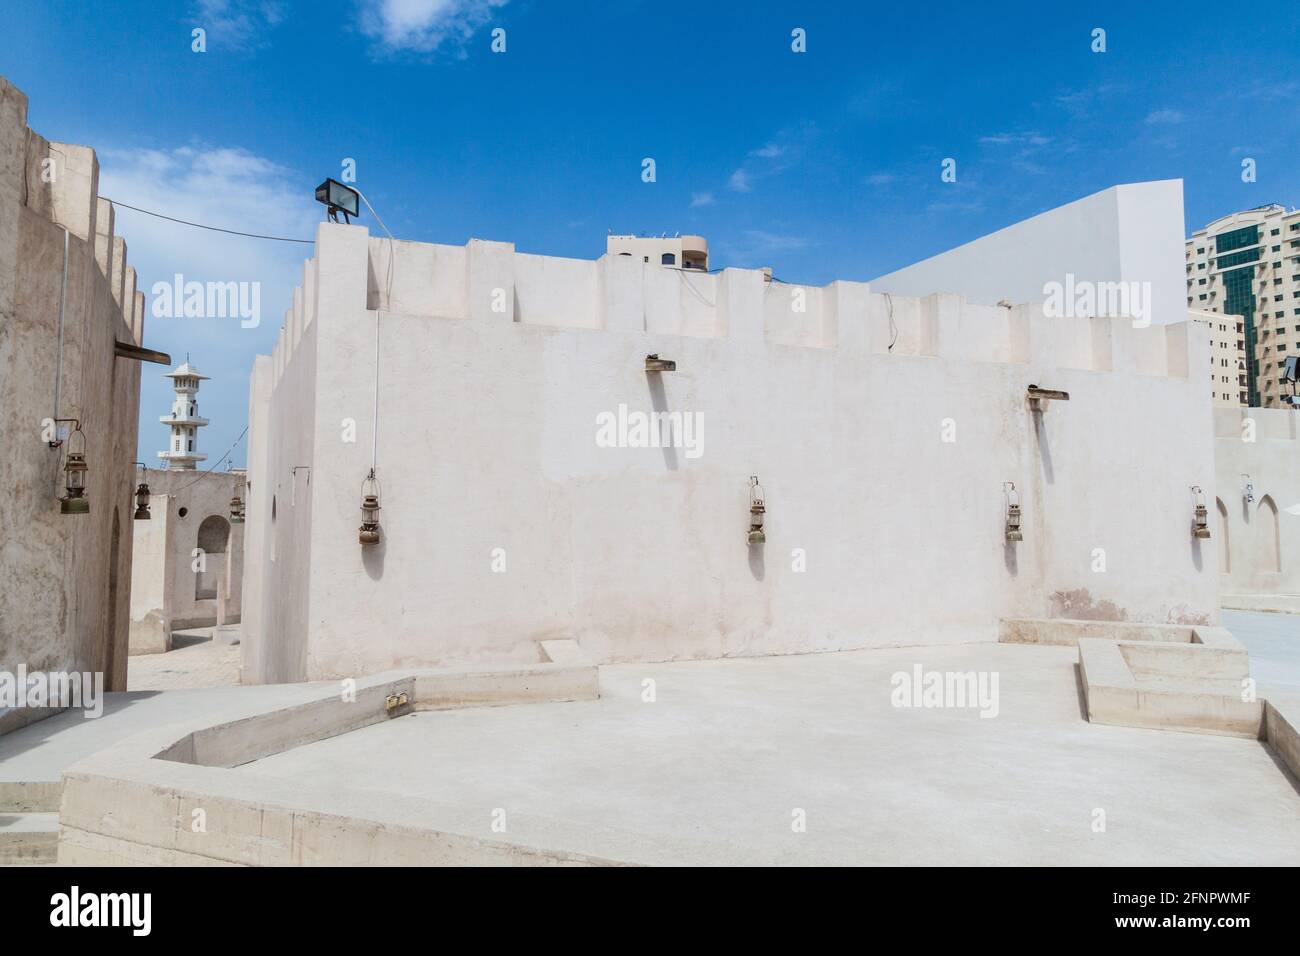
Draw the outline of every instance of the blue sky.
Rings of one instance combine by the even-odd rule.
[[[1121,182],[1182,177],[1189,231],[1233,210],[1269,202],[1300,203],[1299,8],[1292,0],[1241,17],[1220,2],[925,4],[546,2],[536,0],[326,0],[322,2],[58,3],[11,4],[0,37],[0,71],[29,95],[29,124],[47,138],[91,145],[101,154],[101,192],[123,202],[229,228],[309,238],[323,210],[311,200],[314,185],[354,157],[358,183],[399,238],[458,244],[471,237],[513,241],[521,251],[595,259],[608,231],[705,234],[714,266],[770,266],[787,281],[866,280],[1046,209]],[[201,392],[201,410],[213,421],[202,441],[212,463],[245,427],[251,357],[270,351],[308,247],[219,236],[120,210],[117,223],[145,289],[179,271],[188,279],[262,282],[262,326],[244,330],[233,320],[149,318],[145,344],[191,359],[213,378]],[[145,365],[140,453],[150,463],[166,438],[158,419],[172,396],[157,366]],[[506,29],[506,53],[491,53],[491,29]],[[941,161],[957,160],[957,183],[941,182]],[[207,29],[207,52],[190,50],[194,27]],[[791,30],[806,30],[807,53],[791,52]],[[1257,182],[1240,180],[1244,157],[1257,160]],[[644,157],[655,158],[657,182],[641,182]],[[1092,53],[1092,30],[1106,30],[1106,53]]]

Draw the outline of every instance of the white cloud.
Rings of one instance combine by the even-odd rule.
[[[465,43],[491,19],[495,10],[506,4],[509,0],[360,0],[360,23],[362,32],[386,52],[412,51],[429,54],[445,44],[455,47],[462,55]]]
[[[302,262],[314,254],[313,245],[253,239],[195,228],[116,206],[114,230],[127,243],[127,262],[137,270],[137,289],[146,295],[145,346],[168,352],[179,362],[188,352],[196,365],[213,377],[202,393],[205,416],[211,419],[203,445],[211,464],[232,444],[247,420],[248,376],[255,354],[270,354],[292,298],[292,288],[301,281]],[[314,180],[307,180],[268,159],[240,149],[195,146],[169,149],[100,149],[100,196],[178,219],[246,232],[314,240],[316,226],[325,216],[313,196]],[[260,326],[242,329],[239,318],[163,318],[152,316],[154,283],[171,283],[178,272],[189,282],[260,282]],[[155,419],[169,406],[171,393],[157,365],[144,365],[142,379],[140,453],[153,465],[155,451],[163,446],[163,434]]]
[[[1184,119],[1184,114],[1178,110],[1168,109],[1164,109],[1150,112],[1145,119],[1145,123],[1149,125],[1171,125],[1181,123]]]
[[[1027,132],[1001,133],[980,137],[980,143],[984,145],[997,146],[1015,145],[1025,147],[1039,147],[1048,145],[1052,142],[1051,138],[1034,131]]]
[[[746,193],[751,192],[759,181],[775,176],[799,164],[804,156],[820,135],[820,131],[815,123],[805,121],[799,124],[783,129],[770,141],[758,148],[749,151],[744,162],[730,176],[728,186],[732,191]]]
[[[248,49],[266,45],[265,34],[285,18],[284,6],[275,0],[198,0],[195,6],[196,25],[206,29],[210,41],[217,46],[235,49]]]
[[[711,205],[715,204],[715,199],[712,193],[707,192],[701,193],[692,193],[690,207],[694,208]]]
[[[803,237],[780,234],[754,229],[746,229],[741,232],[738,238],[719,242],[720,249],[729,263],[742,267],[758,267],[771,265],[777,257],[805,249],[812,245],[811,241]]]
[[[927,204],[926,208],[929,213],[977,214],[984,211],[984,204],[979,200],[965,201],[954,201],[936,200]]]

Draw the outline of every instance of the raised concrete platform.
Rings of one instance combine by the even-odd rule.
[[[1300,859],[1300,793],[1259,741],[1088,724],[1082,717],[1073,648],[987,644],[668,664],[611,666],[601,670],[601,700],[415,712],[389,720],[382,702],[396,692],[420,694],[415,680],[389,677],[358,689],[359,712],[330,726],[338,708],[319,697],[290,721],[249,713],[222,732],[203,720],[148,731],[71,767],[64,797],[61,858],[80,863],[315,864],[519,863],[1293,864]],[[957,707],[894,707],[896,683],[919,667],[928,672],[998,675],[996,717]],[[246,763],[276,726],[296,734],[335,733]],[[190,826],[196,809],[205,812],[205,832]]]
[[[1260,739],[1263,733],[1264,705],[1256,698],[1246,699],[1243,682],[1250,674],[1244,648],[1185,644],[1082,638],[1078,640],[1080,670],[1089,721],[1093,723],[1222,734]]]

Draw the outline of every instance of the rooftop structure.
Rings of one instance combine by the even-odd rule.
[[[653,237],[611,234],[607,239],[607,254],[637,258],[646,263],[708,272],[708,243],[704,237],[692,235],[667,237],[668,236]]]

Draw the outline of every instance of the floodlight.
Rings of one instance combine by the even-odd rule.
[[[331,178],[328,178],[316,188],[315,195],[316,200],[327,206],[328,215],[331,221],[337,222],[339,213],[343,213],[345,222],[350,222],[352,217],[359,216],[359,192]]]

